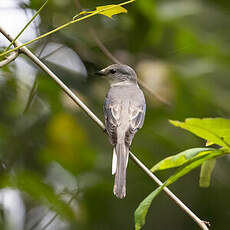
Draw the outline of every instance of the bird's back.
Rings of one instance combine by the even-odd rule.
[[[139,85],[133,84],[129,84],[131,85],[125,85],[111,86],[109,90],[106,97],[113,101],[119,102],[120,103],[124,103],[128,101],[136,105],[138,105],[144,103],[145,103],[145,99],[143,93],[138,86]]]
[[[143,93],[140,89],[137,84],[132,84],[128,85],[121,85],[115,86],[111,86],[106,97],[105,104],[104,106],[106,111],[111,111],[111,116],[106,123],[106,126],[112,126],[108,122],[115,122],[116,129],[113,130],[116,132],[116,143],[125,138],[126,137],[129,146],[130,145],[133,137],[137,130],[142,127],[144,119],[145,113],[145,99]],[[113,136],[114,134],[112,131],[111,133]],[[138,116],[140,111],[140,116]],[[108,116],[108,113],[105,114]]]

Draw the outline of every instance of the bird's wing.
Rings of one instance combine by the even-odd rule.
[[[103,109],[104,109],[105,123],[106,130],[110,138],[110,141],[112,145],[116,144],[117,140],[117,134],[116,130],[118,125],[119,125],[120,120],[120,116],[121,112],[120,104],[113,100],[109,97],[106,97],[105,102]]]
[[[129,128],[127,132],[126,133],[126,140],[125,138],[126,143],[130,146],[133,138],[135,134],[138,130],[139,129],[143,126],[145,115],[146,108],[146,104],[144,103],[140,105],[130,104],[129,107]]]

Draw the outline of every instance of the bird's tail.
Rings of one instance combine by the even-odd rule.
[[[128,161],[129,153],[129,147],[124,143],[118,143],[120,144],[116,144],[115,148],[116,162],[113,163],[116,163],[115,170],[113,170],[115,173],[115,178],[114,187],[113,191],[116,196],[121,199],[125,197],[126,195],[126,170]]]

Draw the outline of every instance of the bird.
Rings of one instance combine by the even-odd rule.
[[[126,196],[126,170],[128,162],[130,147],[135,134],[143,126],[145,117],[146,107],[145,97],[141,89],[139,88],[137,80],[137,75],[133,69],[129,66],[124,64],[113,64],[97,72],[96,74],[106,77],[110,83],[110,87],[105,99],[103,108],[105,121],[105,128],[110,142],[113,146],[112,173],[115,177],[113,192],[116,197],[121,199]]]

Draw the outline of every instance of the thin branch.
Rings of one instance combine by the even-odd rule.
[[[41,44],[41,48],[38,54],[37,55],[38,58],[40,58],[48,43],[49,43],[48,38],[46,38],[46,39],[42,45]]]
[[[38,85],[37,82],[36,75],[32,86],[32,87],[30,91],[26,105],[24,110],[23,113],[24,114],[28,111],[32,104],[32,103],[34,100],[36,93]]]
[[[153,96],[159,101],[164,104],[169,105],[167,106],[171,106],[171,104],[166,98],[162,97],[159,93],[155,92],[148,86],[147,85],[147,84],[142,81],[143,80],[138,79],[138,82],[140,86]]]
[[[82,9],[81,4],[79,0],[75,0],[74,3],[76,7],[76,8],[81,9]]]
[[[12,52],[19,49],[36,41],[43,38],[48,36],[54,33],[71,25],[75,23],[91,17],[95,15],[97,15],[103,12],[108,10],[112,10],[112,9],[117,7],[118,6],[122,6],[133,2],[136,0],[129,0],[129,1],[121,3],[116,5],[112,5],[109,7],[105,9],[98,10],[90,12],[87,15],[83,16],[79,17],[81,18],[76,18],[76,17],[81,15],[79,14],[73,18],[74,19],[56,28],[55,29],[48,32],[39,36],[34,39],[23,44],[22,43],[18,46],[14,48],[9,50],[2,53],[0,53],[0,57]]]
[[[119,64],[121,64],[121,62],[108,50],[98,37],[94,29],[93,28],[89,28],[91,29],[89,30],[96,43],[98,46],[107,57],[113,62]]]
[[[5,58],[4,60],[0,61],[0,68],[8,64],[16,59],[18,55],[19,55],[17,51],[10,53],[10,55],[6,57]]]
[[[54,216],[40,229],[43,230],[47,229],[47,228],[58,216],[58,214],[54,214]]]
[[[44,60],[51,56],[65,47],[64,45],[60,45],[60,46],[46,55],[41,58],[41,60]]]
[[[28,49],[25,47],[23,47],[19,50],[26,55],[37,65],[51,77],[61,88],[75,103],[79,105],[82,110],[104,131],[105,131],[105,127],[101,120],[76,96],[55,74],[45,65]],[[184,204],[167,188],[166,187],[163,189],[168,196],[180,207],[200,226],[200,228],[204,230],[208,230],[208,228],[205,224],[205,222],[201,220]],[[159,186],[162,185],[162,182],[146,167],[135,155],[130,152],[130,158],[137,164],[139,168],[143,170],[146,175],[147,175],[159,185]],[[12,41],[14,39],[8,34],[0,27],[0,31],[8,40]],[[20,47],[20,42],[16,42],[17,47],[19,45]]]
[[[100,121],[100,120],[75,94],[58,78],[52,71],[31,52],[28,48],[24,47],[23,46],[20,50],[20,52],[24,53],[27,56],[37,65],[51,77],[72,100],[81,107],[81,108],[90,118],[96,122],[98,126],[104,130],[105,130],[104,124]],[[7,32],[0,27],[0,31],[8,40],[12,41],[13,39]],[[19,42],[15,42],[16,45],[19,46],[22,44]]]
[[[5,50],[6,51],[8,51],[12,44],[16,43],[15,42],[26,29],[33,21],[39,14],[44,7],[45,7],[49,0],[46,0],[46,1],[41,7],[34,15],[25,26],[13,40]]]
[[[176,196],[166,187],[163,188],[164,192],[183,210],[199,225],[201,229],[206,230],[208,230],[208,228],[206,224],[209,223],[209,222],[201,220]],[[130,152],[130,156],[133,161],[151,178],[160,186],[164,184],[147,168],[135,155]]]
[[[47,229],[47,228],[58,216],[57,212],[56,214],[54,214],[52,218],[40,229],[43,230]],[[75,194],[72,194],[68,202],[67,203],[69,206],[75,198],[78,193],[77,191]]]

